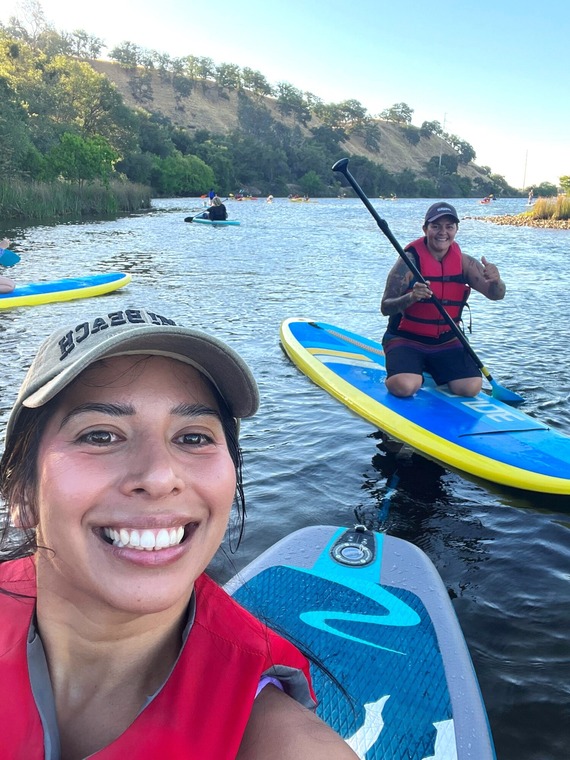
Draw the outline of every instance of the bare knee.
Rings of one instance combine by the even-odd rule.
[[[423,381],[423,376],[410,373],[398,373],[386,379],[385,383],[389,392],[398,397],[406,398],[412,396],[421,388]]]
[[[482,378],[478,377],[472,377],[470,378],[464,378],[453,380],[448,383],[448,386],[451,392],[459,396],[468,397],[476,397],[482,388]]]
[[[0,293],[9,293],[14,290],[16,285],[15,281],[5,277],[0,276]]]

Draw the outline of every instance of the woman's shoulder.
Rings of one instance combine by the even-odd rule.
[[[353,760],[358,757],[344,740],[315,714],[276,688],[268,686],[259,695],[254,703],[251,714],[238,755],[236,760],[297,760],[301,758],[309,757],[313,760]]]

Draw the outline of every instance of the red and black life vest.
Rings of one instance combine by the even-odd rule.
[[[260,676],[274,665],[299,671],[311,685],[307,660],[293,645],[270,630],[240,606],[207,576],[203,575],[196,582],[196,615],[187,640],[173,671],[161,690],[121,735],[105,748],[89,756],[101,760],[151,759],[164,758],[171,760],[235,760],[249,718]],[[28,558],[0,564],[0,587],[12,592],[32,595],[26,599],[0,593],[0,711],[2,722],[0,755],[11,760],[44,760],[44,735],[28,674],[27,639],[35,604],[35,570],[33,560]]]
[[[408,245],[405,250],[415,255],[417,266],[422,275],[430,284],[430,288],[453,320],[459,324],[461,315],[471,289],[465,282],[462,265],[462,254],[459,245],[454,241],[440,262],[428,251],[425,238],[420,238]],[[451,329],[432,301],[420,301],[407,308],[401,317],[396,331],[433,338],[437,338]],[[413,288],[414,280],[409,285],[408,292]]]

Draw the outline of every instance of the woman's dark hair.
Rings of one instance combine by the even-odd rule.
[[[46,427],[58,403],[58,395],[41,407],[34,409],[23,407],[0,460],[0,495],[7,509],[0,531],[0,561],[18,559],[33,553],[37,550],[36,532],[34,527],[37,523],[37,512],[35,500],[37,491],[37,461],[40,443]],[[246,512],[242,472],[242,454],[238,438],[238,422],[231,414],[224,399],[213,385],[208,382],[217,401],[228,450],[236,471],[236,492],[234,500],[237,510],[237,541],[233,541],[230,532],[230,551],[236,552],[243,536]],[[10,507],[17,507],[22,527],[15,529],[10,524]]]

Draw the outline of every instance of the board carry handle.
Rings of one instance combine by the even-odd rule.
[[[342,173],[366,207],[383,233],[388,239],[397,252],[417,279],[424,284],[428,284],[415,264],[406,253],[392,233],[386,221],[378,213],[360,187],[348,168],[349,158],[343,158],[335,163],[332,168],[333,171]],[[486,368],[473,349],[462,331],[450,316],[437,296],[433,294],[430,299],[437,308],[443,318],[467,351],[491,386],[493,396],[503,402],[515,405],[523,402],[524,398],[518,394],[500,385],[491,375],[490,371]]]

